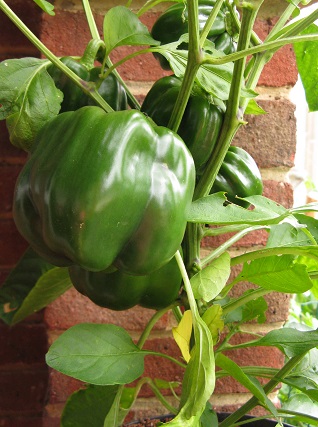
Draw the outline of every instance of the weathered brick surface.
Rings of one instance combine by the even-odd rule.
[[[140,307],[135,307],[129,310],[118,312],[99,307],[72,288],[67,292],[47,307],[45,311],[45,320],[50,330],[61,330],[66,329],[75,324],[87,322],[96,323],[112,323],[125,328],[131,331],[141,331],[154,313],[154,310],[144,309]],[[165,330],[169,323],[169,316],[164,316],[157,324],[155,328],[158,330]]]
[[[18,31],[14,25],[4,13],[0,10],[0,26],[1,30],[0,57],[0,61],[6,59],[27,56],[39,56],[37,49],[32,45],[22,33]],[[8,0],[7,3],[10,7],[37,36],[39,36],[41,19],[41,9],[31,0]]]
[[[233,142],[234,145],[239,145],[250,153],[261,168],[282,167],[291,168],[294,164],[294,159],[296,147],[296,120],[294,115],[295,107],[289,100],[283,98],[274,100],[263,100],[257,101],[260,105],[268,114],[257,116],[246,116],[245,119],[249,124],[240,128]]]
[[[47,349],[47,338],[46,329],[43,324],[35,324],[21,323],[11,328],[3,324],[0,324],[0,333],[2,345],[0,347],[0,371],[4,364],[7,367],[12,367],[16,364],[21,364],[44,363],[44,355]]]
[[[33,416],[13,417],[1,417],[0,415],[0,426],[3,427],[43,427],[42,413],[41,415],[41,413],[37,416]]]
[[[2,220],[0,223],[0,265],[7,266],[13,266],[19,259],[28,246],[27,242],[21,237],[16,228],[12,220]]]
[[[47,384],[47,368],[35,366],[32,368],[25,366],[20,369],[0,371],[0,412],[1,416],[15,415],[19,416],[38,413],[42,411]]]

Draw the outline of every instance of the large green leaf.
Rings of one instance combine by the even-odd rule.
[[[104,420],[112,405],[119,387],[118,385],[104,386],[88,385],[88,386],[73,393],[67,401],[62,413],[61,422],[61,427],[102,427],[104,423]]]
[[[222,255],[213,261],[204,269],[193,276],[190,280],[194,295],[196,299],[202,298],[204,300],[208,302],[215,298],[221,292],[225,285],[230,275],[231,270],[230,265],[230,257],[228,253],[223,253]]]
[[[236,281],[249,281],[266,289],[269,290],[287,293],[301,293],[310,289],[313,285],[308,274],[306,264],[294,263],[294,257],[289,255],[283,255],[279,256],[273,255],[273,256],[256,259],[248,263],[244,263],[242,271],[237,277]]]
[[[24,300],[33,288],[40,277],[46,272],[53,268],[53,266],[45,261],[40,257],[29,247],[23,255],[15,267],[11,272],[0,289],[0,318],[9,325],[12,324],[13,318],[23,303]]]
[[[233,204],[224,205],[226,199],[223,192],[219,192],[214,194],[201,198],[193,202],[187,212],[187,220],[190,222],[211,224],[215,225],[246,224],[259,224],[263,225],[279,223],[283,219],[291,213],[282,206],[273,201],[262,196],[254,196],[243,199],[254,205],[254,210],[248,210],[237,205]]]
[[[299,331],[295,329],[288,327],[270,331],[268,334],[258,340],[253,341],[245,345],[246,347],[257,346],[273,346],[278,348],[285,353],[288,357],[292,357],[301,355],[318,346],[318,330],[310,331]]]
[[[10,136],[10,140],[12,144],[29,152],[36,134],[44,124],[48,120],[58,114],[63,95],[61,91],[57,89],[52,78],[51,78],[46,69],[50,61],[34,58],[22,58],[20,59],[12,59],[6,60],[0,63],[0,78],[1,82],[0,91],[0,119],[6,119]]]
[[[72,287],[67,268],[62,268],[56,267],[44,273],[38,280],[24,300],[20,307],[15,313],[12,320],[12,325],[19,322],[29,315],[45,307],[65,292]]]
[[[290,398],[287,402],[283,404],[282,411],[286,410],[291,412],[295,414],[295,420],[297,420],[305,422],[310,423],[314,426],[318,425],[318,403],[311,400],[308,396],[300,394],[296,394]]]
[[[108,11],[105,16],[103,25],[104,33],[104,39],[106,47],[106,50],[108,54],[117,47],[125,45],[158,45],[161,43],[152,38],[147,28],[139,19],[136,14],[124,6],[115,6]]]
[[[296,56],[297,67],[299,72],[300,76],[305,92],[308,105],[310,111],[318,111],[318,88],[317,84],[318,74],[318,58],[317,54],[318,46],[318,41],[312,41],[310,42],[302,42],[294,44],[294,49]],[[312,24],[301,33],[302,35],[309,34],[318,34],[318,25]]]
[[[72,327],[62,334],[53,344],[50,348],[46,357],[46,361],[49,366],[65,374],[88,383],[99,385],[105,385],[124,384],[132,382],[140,376],[144,369],[144,358],[147,352],[141,350],[135,345],[127,332],[121,327],[111,324],[80,324]]]
[[[235,379],[254,395],[274,416],[278,416],[277,410],[274,405],[267,396],[264,391],[262,387],[256,378],[251,377],[245,374],[241,367],[240,367],[233,361],[223,354],[218,354],[216,361],[216,365],[227,372]]]

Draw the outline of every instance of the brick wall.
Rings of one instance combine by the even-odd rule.
[[[123,326],[129,330],[133,337],[137,337],[152,314],[150,310],[138,308],[118,313],[97,307],[74,290],[70,290],[39,314],[11,329],[0,323],[0,426],[10,427],[14,426],[35,427],[42,425],[41,414],[43,409],[43,426],[48,427],[58,426],[61,411],[68,396],[82,385],[78,382],[45,367],[44,356],[48,344],[68,327],[81,322],[110,322]],[[235,144],[247,149],[254,157],[262,171],[265,187],[264,194],[286,206],[291,206],[293,198],[292,189],[285,179],[287,171],[293,165],[296,129],[293,106],[288,99],[288,90],[297,80],[294,58],[290,47],[286,47],[279,52],[265,69],[260,79],[259,102],[269,115],[248,118],[249,124],[235,137]],[[51,50],[58,55],[80,55],[90,38],[88,29],[79,0],[66,1],[55,0],[56,16],[52,17],[41,13],[33,4],[33,0],[13,0],[8,2]],[[1,282],[27,246],[17,233],[11,217],[11,201],[15,179],[27,156],[10,146],[4,124],[0,122],[1,161],[0,166],[1,179],[0,190],[0,272]],[[141,100],[154,81],[165,74],[151,55],[143,55],[120,67],[120,72],[131,88],[136,97]],[[11,57],[36,56],[37,52],[15,29],[0,11],[0,60]],[[211,401],[220,410],[233,409],[248,397],[244,389],[231,381],[224,379],[217,384],[217,393]],[[249,332],[265,332],[271,328],[279,326],[285,320],[288,310],[288,300],[287,296],[274,294],[267,298],[269,306],[267,325],[248,325]],[[155,328],[146,346],[178,356],[178,349],[171,338],[172,316],[166,315]],[[253,352],[242,351],[238,356],[241,363],[251,364],[263,361],[265,365],[278,366],[282,363],[282,355],[272,350],[258,351],[253,348]],[[262,14],[257,23],[257,31],[262,36],[266,35],[285,1],[265,0]],[[179,380],[181,372],[169,363],[153,358],[147,358],[146,374]],[[145,388],[140,402],[131,417],[160,413],[161,409],[149,391]],[[265,233],[255,233],[239,241],[235,250],[239,251],[249,246],[262,246],[265,241]],[[100,30],[105,10],[105,2],[91,1]],[[160,8],[142,17],[144,23],[150,27],[160,12]],[[216,246],[217,240],[209,238],[204,243],[205,248]],[[120,48],[113,57],[114,61],[125,53],[126,48]],[[248,285],[241,286],[241,292]]]

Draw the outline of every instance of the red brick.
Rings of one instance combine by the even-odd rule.
[[[10,328],[0,323],[0,335],[2,344],[0,348],[0,370],[2,365],[12,366],[15,364],[25,364],[40,363],[44,364],[45,356],[47,349],[47,341],[46,330],[43,324],[28,324],[22,323]]]
[[[15,164],[23,164],[27,156],[26,152],[22,150],[17,148],[10,143],[7,129],[4,119],[0,123],[0,162],[9,162]]]
[[[0,12],[1,43],[0,48],[0,60],[16,57],[27,56],[39,56],[38,51],[28,40],[15,26],[3,12]],[[40,29],[42,10],[31,0],[9,0],[7,3],[23,22],[37,35],[39,35]]]
[[[45,311],[45,320],[50,330],[62,330],[67,329],[75,324],[87,322],[96,323],[113,323],[123,327],[128,330],[133,331],[139,331],[143,330],[145,326],[155,312],[152,310],[144,309],[140,307],[135,307],[129,310],[118,312],[99,307],[72,288],[47,307]],[[157,324],[155,329],[160,330],[166,329],[169,320],[166,315]]]
[[[295,107],[289,100],[283,98],[279,99],[257,101],[268,114],[256,116],[249,115],[244,118],[249,124],[240,128],[233,142],[234,145],[238,145],[245,149],[252,155],[259,167],[263,168],[278,167],[286,167],[291,168],[294,164],[294,159],[296,148],[296,120],[294,115]]]
[[[25,368],[8,371],[0,371],[0,413],[7,416],[12,414],[16,415],[21,414],[35,414],[42,410],[46,394],[47,380],[48,375],[47,368]]]
[[[0,266],[13,266],[17,262],[24,252],[28,246],[27,242],[21,237],[16,228],[12,220],[2,220],[0,223]]]
[[[274,55],[272,59],[265,67],[259,79],[259,85],[264,86],[278,87],[287,86],[293,86],[297,81],[298,76],[297,72],[294,52],[292,47],[289,45],[282,48]],[[273,19],[264,20],[258,19],[255,24],[254,30],[263,41],[275,24],[278,18],[271,18]]]
[[[65,375],[55,370],[50,369],[49,378],[49,385],[48,390],[47,403],[51,404],[64,403],[68,398],[72,394],[79,389],[83,387],[83,383],[82,382],[71,377]]]
[[[29,416],[18,417],[14,416],[10,417],[1,417],[0,415],[0,426],[3,427],[43,427],[42,420],[41,411],[37,417],[27,417]]]
[[[12,212],[12,207],[13,195],[16,181],[19,174],[21,170],[21,165],[0,165],[0,175],[1,179],[0,184],[0,216],[4,214],[8,214]]]

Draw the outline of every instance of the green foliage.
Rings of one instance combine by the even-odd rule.
[[[40,257],[29,247],[23,255],[2,285],[0,289],[0,316],[3,321],[9,325],[10,325],[16,322],[18,316],[20,321],[23,317],[18,314],[22,306],[24,306],[26,301],[38,282],[42,280],[43,275],[44,275],[54,267],[45,261]],[[35,302],[36,306],[31,305],[29,312],[26,314],[31,314],[46,305],[46,303],[40,308],[36,300]]]
[[[224,116],[220,132],[208,155],[201,174],[197,174],[195,189],[186,185],[187,174],[180,158],[176,157],[176,167],[192,202],[187,210],[180,207],[176,182],[172,177],[166,159],[157,168],[165,148],[166,136],[158,141],[149,130],[154,125],[147,116],[135,111],[109,114],[108,100],[98,95],[94,82],[75,74],[59,60],[20,22],[4,1],[0,0],[0,7],[47,59],[27,58],[6,60],[0,63],[0,119],[6,121],[12,144],[31,152],[33,143],[41,129],[62,123],[60,108],[62,96],[46,69],[53,63],[59,72],[98,106],[85,106],[86,111],[102,114],[103,126],[111,127],[120,141],[113,137],[105,144],[102,125],[95,126],[102,142],[98,152],[89,157],[93,122],[89,120],[76,151],[82,150],[81,158],[89,158],[89,173],[84,173],[89,202],[97,193],[94,173],[98,158],[105,172],[105,146],[114,148],[111,166],[119,166],[113,173],[107,172],[101,182],[117,178],[118,184],[111,194],[123,196],[126,208],[114,217],[105,238],[98,230],[103,200],[96,196],[96,205],[89,211],[98,215],[90,240],[93,264],[82,266],[84,272],[96,276],[114,273],[114,263],[120,272],[123,253],[128,256],[133,268],[126,273],[135,282],[136,265],[154,256],[160,265],[171,260],[176,248],[182,245],[183,259],[178,251],[174,256],[183,279],[180,294],[154,314],[136,343],[125,329],[111,324],[77,324],[57,338],[48,351],[46,361],[51,368],[86,383],[85,387],[70,397],[62,415],[62,427],[119,427],[134,404],[143,385],[147,384],[158,399],[176,417],[166,426],[177,427],[207,427],[219,425],[209,403],[217,379],[229,375],[250,391],[253,397],[219,426],[232,427],[246,413],[258,405],[265,407],[276,418],[283,416],[298,423],[317,423],[318,385],[318,331],[313,317],[318,309],[314,299],[318,294],[318,221],[304,215],[309,211],[318,211],[318,204],[288,209],[254,191],[251,197],[233,199],[249,209],[233,203],[223,192],[209,194],[234,137],[244,122],[244,114],[265,114],[255,100],[257,80],[265,65],[279,48],[287,44],[294,44],[298,67],[305,89],[310,111],[317,109],[317,59],[318,27],[312,23],[318,18],[318,9],[303,18],[298,4],[307,5],[307,0],[288,0],[284,11],[263,43],[252,30],[263,0],[247,1],[209,0],[210,10],[203,24],[199,22],[197,0],[186,3],[188,25],[175,42],[160,45],[139,18],[143,12],[158,4],[160,0],[148,0],[137,14],[127,6],[114,6],[106,13],[103,23],[103,41],[99,35],[88,0],[82,2],[91,34],[96,46],[91,63],[99,62],[97,77],[102,80],[112,73],[125,89],[133,110],[140,106],[116,69],[126,61],[145,53],[163,56],[182,83],[169,118],[169,127],[176,133],[157,127],[158,131],[173,135],[182,149],[189,153],[177,133],[192,90],[223,110]],[[53,197],[53,212],[57,212],[58,242],[65,242],[59,261],[67,259],[67,265],[74,263],[74,257],[69,256],[71,245],[83,256],[86,204],[80,210],[80,220],[71,222],[75,202],[72,196],[79,190],[75,179],[74,159],[60,143],[68,130],[65,147],[70,147],[73,136],[74,117],[83,113],[69,113],[67,126],[63,125],[50,153],[46,134],[37,153],[38,161],[31,174],[36,184],[27,188],[23,176],[19,181],[26,197],[19,205],[22,213],[30,213],[20,223],[22,229],[28,221],[27,237],[37,249],[42,243],[55,263],[56,243],[50,245],[48,236],[53,229],[51,212],[44,215],[45,224],[36,224],[36,218],[47,208],[49,192],[56,182],[47,175],[53,156],[59,153],[52,171],[60,178],[62,159],[67,158],[68,179],[61,179],[62,187],[70,190]],[[62,268],[47,263],[29,249],[0,289],[0,316],[9,325],[15,324],[53,301],[71,287],[69,272],[78,267]],[[265,322],[267,306],[264,296],[272,291],[297,295],[294,300],[303,306],[302,313],[294,313],[294,317],[302,317],[308,326],[302,330],[288,326],[235,345],[231,339],[241,333],[246,322]],[[121,142],[139,145],[147,135],[146,147],[155,147],[158,151],[149,161],[149,176],[154,177],[145,206],[145,232],[141,232],[141,216],[133,209],[131,214],[127,207],[140,207],[140,185],[146,183],[132,179],[131,164],[140,164],[142,156],[135,148],[126,153],[124,167],[118,164]],[[184,360],[142,348],[156,322],[172,307],[178,324],[174,332]],[[174,395],[177,383],[144,377],[144,360],[147,355],[164,357],[184,370],[179,406],[175,408],[166,400],[164,390],[170,389]],[[224,352],[264,346],[279,348],[286,356],[286,363],[280,370],[259,366],[240,366]],[[239,32],[236,48],[224,54],[214,40],[206,40],[221,7],[227,9],[226,23],[231,36]],[[152,231],[154,244],[140,256],[132,249],[132,239],[124,240],[120,250],[104,265],[95,265],[96,258],[113,249],[112,243],[127,224],[134,230],[135,248],[146,248]],[[268,236],[266,248],[250,248],[249,252],[237,254],[233,245],[246,235],[257,230],[266,230]],[[269,399],[268,395],[280,383],[296,391],[277,409]],[[123,129],[123,121],[114,122],[114,115],[122,117],[128,114],[137,115],[140,120],[131,127],[138,132],[131,138]],[[161,259],[172,233],[174,222],[183,227],[179,240],[166,258]],[[220,236],[222,243],[202,256],[201,245],[204,236]],[[140,46],[113,65],[109,56],[117,47]],[[253,288],[239,295],[230,292],[241,282],[253,284]],[[46,0],[33,0],[47,13],[54,15],[54,7]],[[107,287],[107,296],[114,297],[113,282],[98,281],[100,288]],[[169,213],[166,198],[166,188],[175,204]],[[270,380],[264,387],[258,380],[259,376]],[[154,266],[148,273],[158,277]],[[69,203],[67,212],[62,208],[65,201]],[[67,240],[75,230],[78,237]],[[176,153],[175,142],[170,149]],[[132,226],[132,214],[137,215]],[[169,276],[163,280],[169,286]]]
[[[137,378],[142,374],[144,367],[144,358],[147,353],[139,349],[133,342],[130,336],[123,328],[110,324],[80,324],[70,328],[57,339],[50,348],[47,354],[46,361],[49,366],[65,374],[91,384],[100,385],[105,385],[124,384],[129,383]]]
[[[5,60],[0,63],[1,86],[0,93],[0,119],[6,119],[6,121],[10,136],[10,140],[12,144],[27,151],[31,148],[35,136],[47,120],[55,116],[59,111],[62,98],[62,93],[56,87],[52,79],[46,71],[50,61],[33,58],[22,58]]]

